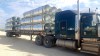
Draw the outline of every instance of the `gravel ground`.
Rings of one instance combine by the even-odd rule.
[[[0,56],[92,56],[94,55],[84,53],[76,52],[77,51],[68,50],[67,48],[57,47],[50,48],[46,48],[42,46],[39,46],[35,45],[34,40],[33,38],[33,42],[32,40],[31,42],[29,36],[24,36],[24,35],[20,37],[16,38],[17,37],[7,37],[5,36],[5,32],[0,31]]]

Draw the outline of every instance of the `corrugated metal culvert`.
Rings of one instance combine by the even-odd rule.
[[[55,17],[55,13],[59,11],[61,11],[55,7],[50,7],[49,5],[45,5],[40,7],[39,7],[35,9],[28,11],[23,14],[24,18],[22,19],[21,20],[21,30],[31,30],[36,31],[34,30],[39,31],[44,31],[44,28],[45,24],[50,23],[54,23]]]
[[[13,30],[19,30],[20,24],[20,18],[18,17],[12,17],[6,20],[6,28],[5,26],[6,30],[6,31]]]

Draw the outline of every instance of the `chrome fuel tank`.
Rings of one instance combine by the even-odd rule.
[[[77,49],[77,41],[71,40],[63,40],[57,39],[56,44],[58,46],[66,47],[72,49]]]

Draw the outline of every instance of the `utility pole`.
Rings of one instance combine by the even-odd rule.
[[[79,0],[77,0],[77,8],[78,16],[78,20],[80,20],[80,10],[79,6],[80,8]]]
[[[79,40],[78,41],[78,46],[80,46],[80,13],[79,4],[79,0],[77,0],[77,16],[76,21],[77,19],[76,23],[77,27],[76,28],[75,39]]]

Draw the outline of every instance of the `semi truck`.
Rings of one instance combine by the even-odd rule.
[[[32,40],[32,35],[37,35],[36,39],[35,37],[35,42],[36,44],[42,46],[40,45],[44,45],[46,48],[50,48],[53,47],[57,45],[58,46],[66,47],[66,48],[75,50],[79,51],[86,52],[94,54],[100,55],[99,52],[100,54],[100,14],[98,13],[92,12],[88,12],[80,13],[80,18],[78,21],[78,14],[76,10],[69,10],[61,11],[61,10],[54,7],[51,7],[47,5],[40,7],[36,9],[32,10],[29,11],[24,13],[23,15],[24,17],[19,20],[19,24],[16,24],[19,26],[15,27],[13,24],[13,26],[18,29],[16,31],[12,29],[9,32],[7,28],[9,27],[6,27],[6,33],[7,31],[7,36],[10,37],[14,35],[16,36],[19,35],[19,36],[22,35],[30,35]],[[14,20],[13,22],[15,23]],[[12,34],[15,33],[17,34]],[[10,22],[12,22],[11,20]],[[13,28],[12,26],[11,28]],[[11,33],[12,32],[14,33]]]

